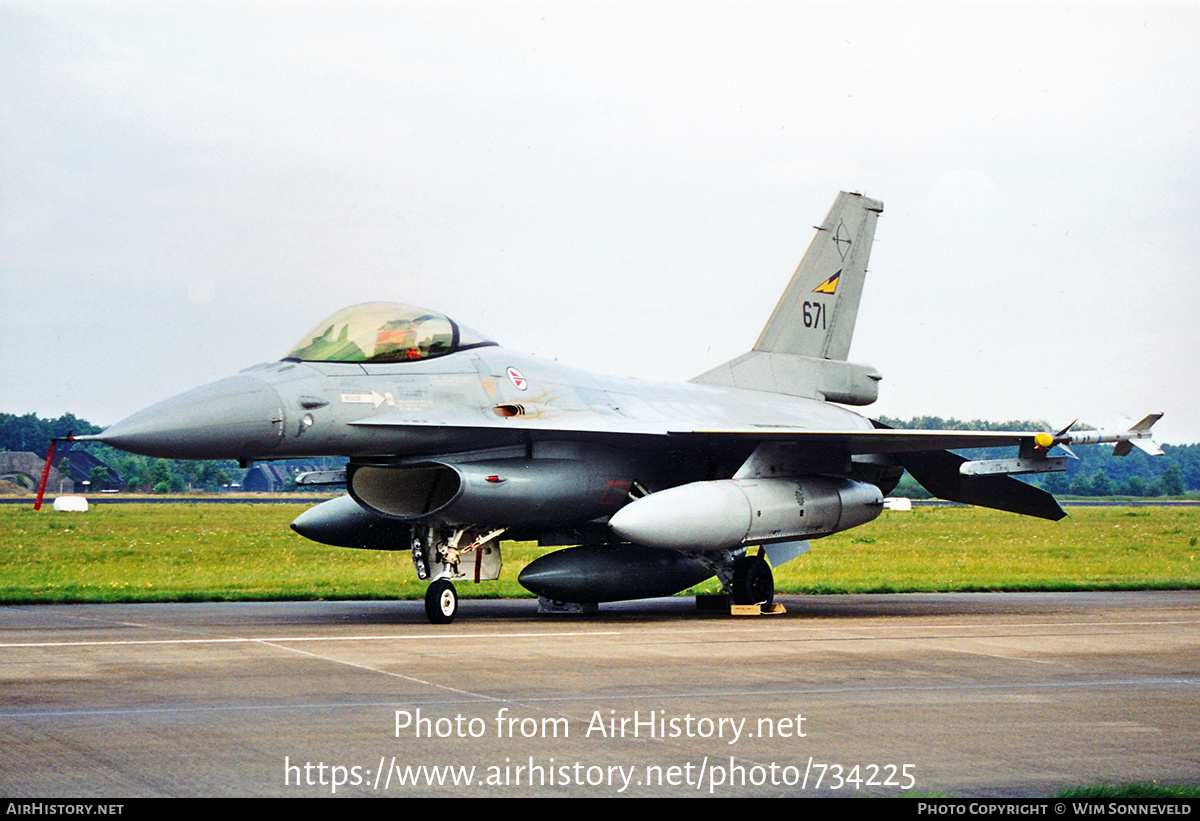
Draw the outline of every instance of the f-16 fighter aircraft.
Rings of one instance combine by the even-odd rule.
[[[549,602],[590,603],[671,595],[715,575],[735,603],[771,605],[774,593],[772,568],[809,550],[809,541],[875,520],[904,470],[940,498],[1056,520],[1065,515],[1052,496],[1009,475],[1065,469],[1065,457],[1049,455],[1053,447],[1088,442],[1115,442],[1118,456],[1134,446],[1161,454],[1149,435],[1158,413],[1124,431],[994,432],[892,430],[842,406],[875,402],[881,377],[872,367],[847,361],[880,204],[859,194],[840,193],[752,350],[684,384],[661,384],[589,373],[517,353],[435,311],[404,304],[372,303],[347,308],[320,322],[283,357],[152,406],[89,438],[135,453],[166,458],[261,460],[329,456],[349,457],[345,470],[302,476],[301,482],[344,482],[349,494],[311,508],[292,523],[293,530],[318,542],[354,548],[410,550],[418,578],[427,579],[426,614],[435,624],[453,621],[459,605],[455,582],[496,579],[501,570],[501,538],[565,547],[531,562],[519,575],[519,583]],[[949,449],[1015,446],[1014,458],[970,461]]]

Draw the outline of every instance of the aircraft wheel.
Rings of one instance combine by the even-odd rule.
[[[766,606],[773,604],[774,587],[772,570],[766,560],[760,557],[743,557],[735,560],[732,587],[734,604],[753,604],[762,603]]]
[[[428,588],[425,597],[425,608],[428,620],[433,624],[448,624],[453,621],[457,613],[458,599],[454,585],[446,579],[435,580]]]

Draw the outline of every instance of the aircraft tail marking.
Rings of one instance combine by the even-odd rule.
[[[837,285],[842,271],[840,270],[812,290],[813,293],[829,294],[832,295],[836,293]]]
[[[840,192],[753,349],[759,351],[794,354],[846,362],[853,333],[878,216],[883,210],[882,203],[857,194]]]
[[[821,225],[755,345],[751,351],[697,377],[692,382],[818,398],[855,405],[868,405],[877,398],[880,376],[872,367],[847,362],[877,219],[883,208],[882,203],[854,193],[841,192]]]

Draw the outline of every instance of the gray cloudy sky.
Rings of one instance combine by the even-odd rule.
[[[70,413],[107,425],[159,399],[280,355],[323,316],[357,301],[405,301],[441,310],[509,346],[592,370],[682,381],[750,348],[838,189],[857,190],[885,202],[851,357],[883,371],[882,397],[870,413],[1109,423],[1161,409],[1160,440],[1200,442],[1200,135],[1200,6],[1195,3],[203,2],[0,0],[0,412]]]

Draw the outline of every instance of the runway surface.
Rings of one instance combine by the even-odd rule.
[[[258,796],[719,796],[944,794],[978,797],[1043,796],[1059,788],[1104,782],[1200,783],[1200,592],[1145,593],[995,594],[781,597],[789,612],[777,617],[737,618],[700,613],[687,598],[606,606],[592,616],[538,616],[533,601],[463,600],[457,622],[445,628],[426,624],[421,602],[346,602],[0,607],[0,794],[9,797]]]

